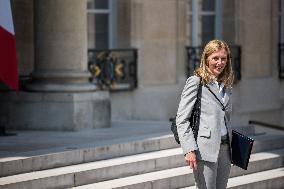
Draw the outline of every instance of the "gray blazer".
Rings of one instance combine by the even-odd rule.
[[[192,76],[187,79],[186,84],[184,88],[181,96],[181,100],[179,104],[176,120],[178,134],[183,152],[185,154],[191,151],[196,151],[197,159],[212,162],[217,162],[218,155],[220,147],[221,139],[221,125],[226,124],[230,138],[231,138],[230,118],[231,114],[232,105],[231,104],[231,88],[225,90],[224,102],[223,104],[225,107],[225,111],[222,110],[222,106],[220,103],[208,89],[208,88],[202,85],[201,108],[199,131],[197,137],[197,141],[195,141],[193,133],[191,128],[190,128],[188,119],[190,116],[195,102],[200,81],[200,78],[196,76]],[[207,85],[222,102],[220,94],[216,85],[212,83]]]

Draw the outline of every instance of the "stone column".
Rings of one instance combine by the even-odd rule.
[[[89,73],[87,69],[87,40],[86,9],[86,1],[82,0],[35,0],[34,3],[35,28],[34,32],[35,36],[35,60],[34,71],[32,74],[32,82],[26,86],[27,91],[21,91],[17,93],[10,92],[0,93],[0,114],[1,120],[6,128],[13,129],[44,130],[74,130],[89,129],[101,127],[110,127],[110,103],[108,91],[95,91],[96,87],[88,82]],[[20,33],[24,30],[20,27],[16,33]]]
[[[87,70],[87,32],[86,1],[82,0],[78,1],[79,0],[36,0],[35,3],[35,56],[35,69],[32,75],[33,83],[27,86],[27,90],[34,91],[92,91],[96,87],[88,82],[88,78],[90,74]]]
[[[11,2],[15,32],[17,51],[17,58],[18,62],[19,74],[21,76],[27,76],[33,71],[34,65],[34,11],[33,13],[34,8],[34,4],[33,0],[22,0],[20,1],[16,0],[11,1]]]

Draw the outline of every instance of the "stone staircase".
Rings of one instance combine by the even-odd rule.
[[[121,188],[141,189],[145,188],[150,189],[159,189],[182,188],[191,189],[195,188],[192,170],[185,164],[181,149],[175,142],[172,135],[162,135],[164,136],[150,138],[136,141],[135,140],[120,144],[112,144],[105,146],[89,148],[73,149],[45,155],[9,158],[0,158],[0,188],[11,189],[72,188],[89,188],[94,189]],[[269,189],[284,188],[284,134],[274,134],[262,133],[253,137],[255,141],[249,166],[247,172],[235,166],[232,167],[229,181],[228,188],[241,189],[246,188]],[[247,133],[246,128],[239,128]]]

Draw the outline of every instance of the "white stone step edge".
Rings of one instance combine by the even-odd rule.
[[[0,178],[0,186],[3,185],[12,183],[16,182],[20,182],[29,181],[35,179],[39,179],[66,174],[71,174],[98,169],[101,169],[109,167],[122,165],[124,164],[128,164],[150,160],[154,160],[158,158],[161,158],[170,156],[181,155],[182,153],[181,149],[179,148],[173,148],[175,149],[171,149],[158,151],[146,153],[133,155],[129,156],[121,157],[93,162],[74,165],[46,170],[38,171],[27,173],[10,176]]]
[[[87,148],[70,150],[62,150],[61,152],[53,153],[46,154],[38,156],[31,156],[25,155],[14,157],[0,158],[0,177],[30,172],[37,171],[59,167],[61,167],[89,162],[119,157],[142,153],[179,147],[177,143],[174,140],[172,135],[165,135],[163,136],[157,137],[124,143],[120,143],[97,147],[96,146]]]
[[[38,155],[29,152],[25,153],[21,153],[13,155],[10,157],[0,157],[0,166],[2,162],[3,163],[13,161],[18,161],[16,160],[22,161],[33,158],[38,158],[45,157],[46,160],[48,156],[55,156],[58,154],[61,158],[63,153],[68,156],[72,153],[78,153],[82,154],[86,151],[91,151],[91,150],[95,151],[96,155],[92,157],[94,162],[94,160],[100,160],[110,158],[113,156],[105,154],[105,147],[109,150],[106,152],[111,152],[113,149],[115,154],[118,148],[126,149],[128,151],[133,149],[128,145],[140,146],[144,147],[140,152],[139,149],[135,149],[137,151],[124,153],[120,152],[113,157],[118,157],[126,155],[131,155],[131,154],[148,152],[150,151],[145,149],[145,146],[150,146],[151,143],[157,145],[152,151],[156,150],[160,150],[174,148],[181,146],[175,142],[172,134],[168,134],[162,136],[149,138],[141,140],[136,140],[123,143],[119,143],[100,146],[89,146],[87,147],[83,145],[82,148],[73,147],[69,147],[61,148],[57,149],[55,153],[49,150],[44,150],[44,154]],[[270,135],[264,134],[266,135],[262,135],[250,136],[256,139],[255,143],[262,142],[263,140],[276,139],[284,139],[284,135]],[[97,153],[98,150],[101,153]],[[53,157],[53,160],[57,158]]]
[[[167,140],[169,139],[173,146],[171,147],[165,148],[165,149],[177,147],[179,146],[175,141],[173,137],[173,133],[172,135],[169,129],[169,132],[163,133],[155,133],[146,135],[138,136],[132,136],[120,139],[109,140],[101,142],[86,143],[82,144],[73,145],[69,145],[62,147],[54,148],[39,150],[23,152],[13,153],[7,154],[7,156],[4,156],[0,157],[0,163],[2,162],[16,160],[21,160],[34,157],[40,157],[46,155],[60,153],[65,153],[71,151],[86,150],[98,148],[113,147],[111,146],[122,145],[131,143],[135,143],[135,145],[139,145],[139,143],[150,142],[154,140]],[[236,129],[237,130],[245,132],[252,133],[254,129],[254,127],[242,126],[238,126],[240,127],[235,127]],[[166,142],[169,143],[169,141]]]
[[[39,180],[43,179],[49,180],[52,178],[56,180],[56,176],[61,177],[59,176],[66,177],[75,178],[74,174],[85,170],[94,168],[88,162],[87,164],[81,165],[72,166],[64,168],[60,168],[49,170],[41,171],[12,176],[0,178],[0,187],[4,186],[12,185],[16,186],[18,182],[20,184],[18,186],[29,185],[34,185],[28,183],[34,180]],[[188,177],[188,172],[183,170],[191,170],[186,166],[182,167],[174,168],[161,171],[152,172],[133,176],[121,178],[123,180],[127,180],[134,177],[139,178],[141,177],[143,182],[142,184],[145,183],[145,178],[148,178],[147,175],[150,175],[149,178],[155,178],[158,180],[165,179],[170,179],[171,175],[175,177],[181,176]],[[284,154],[284,149],[276,151],[268,152],[264,152],[252,155],[252,161],[261,161],[259,160],[267,161],[274,157],[280,156],[281,153]],[[105,166],[113,166],[117,163],[122,163],[122,159],[127,159],[125,158],[117,158],[117,162],[111,165],[107,165],[109,160],[105,160],[105,162],[94,162],[93,164],[101,168]],[[140,156],[140,160],[143,159],[156,158],[161,155],[155,152],[156,153],[156,157],[151,156],[150,154],[146,154],[136,155],[135,159]],[[176,153],[180,153],[179,149],[173,149],[169,150],[165,150],[164,155],[170,154],[175,152]],[[76,182],[72,183],[60,183],[64,186],[75,186]],[[114,179],[109,181],[101,182],[102,183],[106,183],[110,182],[109,184],[113,185],[115,183]],[[103,184],[97,183],[96,187],[103,187]],[[178,172],[174,174],[170,174],[174,171]],[[140,184],[142,183],[137,182],[136,184]],[[51,182],[56,183],[53,181],[49,181]],[[116,179],[120,181],[120,179]]]
[[[242,176],[234,177],[229,179],[228,182],[227,188],[230,189],[283,189],[284,187],[284,166],[280,168],[274,169],[255,173]],[[196,187],[195,186],[192,186],[183,188],[181,189],[196,189]]]
[[[138,175],[111,180],[92,184],[75,187],[72,188],[75,189],[88,189],[92,188],[105,189],[115,188],[126,187],[132,185],[140,185],[136,188],[144,188],[145,186],[149,186],[145,188],[154,188],[152,185],[154,180],[167,179],[169,179],[181,176],[186,176],[193,184],[193,180],[192,171],[188,166],[183,166],[185,167],[181,167],[165,170],[154,172]]]
[[[53,154],[49,154],[41,156],[37,156],[28,158],[22,158],[15,160],[15,158],[7,159],[0,159],[0,177],[3,177],[11,175],[26,173],[34,171],[38,171],[50,169],[67,166],[71,165],[82,164],[103,159],[107,159],[118,157],[122,157],[131,155],[136,154],[133,152],[142,153],[143,151],[146,153],[148,152],[166,149],[171,149],[176,145],[172,136],[167,134],[166,136],[154,138],[148,140],[138,141],[133,142],[124,144],[118,144],[113,146],[81,150],[77,150]],[[264,135],[262,136],[256,136],[255,138],[256,140],[252,152],[254,153],[256,152],[277,149],[284,147],[284,136],[280,135]],[[145,149],[147,145],[149,149]]]
[[[192,175],[187,175],[193,171],[187,166],[183,167],[177,168],[159,171],[144,174],[140,177],[139,175],[106,181],[77,187],[73,187],[78,189],[91,188],[110,188],[119,188],[119,187],[123,188],[132,185],[132,184],[142,188],[146,186],[148,189],[151,184],[151,188],[175,188],[187,182],[191,184],[194,183]],[[268,162],[270,158],[282,156],[281,158],[277,158],[281,161],[279,162],[283,167],[283,161],[282,161],[284,154],[284,149],[280,149],[282,150],[277,150],[269,152],[262,152],[257,154],[253,154],[251,158],[251,163],[258,161]],[[246,172],[234,166],[232,169],[235,172],[232,174],[249,174],[250,171]],[[179,180],[184,180],[184,183],[176,183]],[[161,182],[153,182],[156,180],[164,180]],[[172,171],[176,171],[176,174],[172,173]],[[161,183],[166,185],[161,187]],[[177,177],[176,181],[173,179]],[[140,180],[143,183],[139,183]],[[159,185],[154,187],[153,185]],[[188,169],[190,170],[188,173]],[[173,177],[172,179],[172,175],[174,175]],[[169,173],[166,172],[169,171]]]
[[[6,157],[0,157],[0,163],[8,161],[23,160],[30,158],[41,157],[47,155],[51,155],[71,152],[80,151],[84,151],[92,149],[99,149],[102,151],[103,148],[110,148],[114,146],[114,148],[118,145],[125,145],[133,143],[137,146],[138,145],[148,145],[143,143],[147,143],[155,141],[158,141],[158,145],[159,143],[164,144],[164,140],[167,145],[171,145],[166,147],[164,146],[160,146],[162,147],[158,149],[167,149],[172,148],[179,147],[179,144],[176,143],[173,137],[173,134],[163,133],[157,133],[155,134],[151,134],[143,136],[133,136],[121,139],[116,140],[106,141],[103,143],[92,143],[72,145],[67,146],[63,147],[40,150],[32,151],[25,152],[13,153]],[[240,127],[235,127],[236,129],[237,130],[250,133],[253,133],[254,129],[254,127],[242,126],[238,126]],[[104,158],[105,160],[105,157],[96,157],[97,159],[95,160],[100,160],[99,158]],[[142,153],[145,151],[139,151],[135,153]]]

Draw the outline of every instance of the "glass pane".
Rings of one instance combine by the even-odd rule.
[[[87,9],[94,9],[95,8],[94,4],[94,0],[87,0]]]
[[[204,45],[211,40],[214,39],[215,33],[214,35],[215,26],[214,22],[215,18],[215,16],[202,16],[202,26],[201,33],[202,45]]]
[[[109,5],[108,0],[87,0],[87,9],[108,9],[109,7]]]
[[[215,11],[215,0],[202,0],[202,11]]]
[[[109,8],[108,1],[109,0],[95,0],[95,8],[98,9],[108,9]]]
[[[108,15],[106,14],[96,14],[95,19],[95,34],[96,48],[108,48],[108,37],[109,33],[108,22]]]

